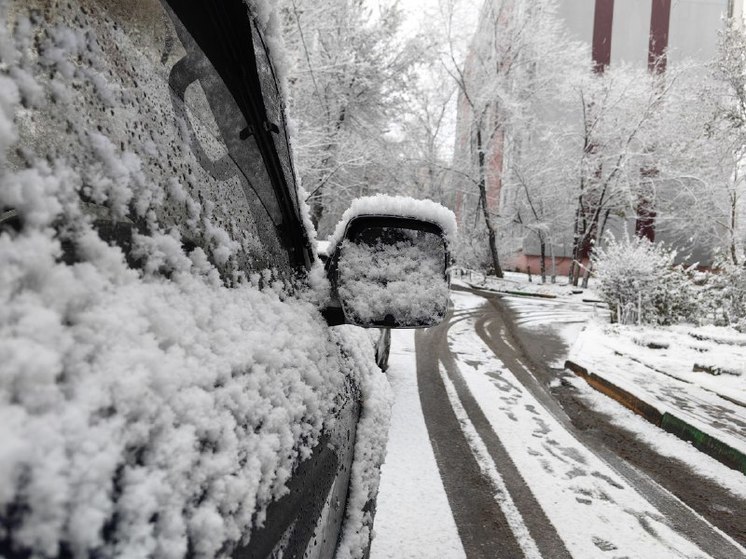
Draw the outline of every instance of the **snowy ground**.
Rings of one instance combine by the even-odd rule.
[[[382,469],[382,485],[379,493],[374,528],[376,533],[371,552],[371,559],[397,558],[440,557],[461,558],[465,556],[447,500],[427,433],[417,388],[414,339],[414,330],[394,330],[392,334],[390,366],[387,372],[395,396],[386,461]]]
[[[564,297],[571,296],[576,300],[589,299],[598,300],[598,296],[593,290],[594,280],[590,280],[589,289],[584,289],[568,284],[566,277],[559,277],[554,284],[548,279],[547,283],[541,283],[540,276],[532,275],[530,280],[527,274],[516,272],[504,272],[504,278],[497,278],[493,276],[486,276],[476,271],[465,271],[464,274],[453,273],[452,280],[455,284],[461,284],[501,292],[518,292],[528,294],[533,294],[548,297]]]
[[[662,412],[669,411],[732,447],[746,453],[746,336],[730,328],[685,325],[672,327],[624,326],[610,324],[608,311],[603,304],[595,303],[597,296],[592,290],[586,290],[582,295],[575,293],[563,281],[549,288],[558,298],[552,300],[508,295],[504,299],[517,315],[516,323],[520,326],[541,331],[550,330],[560,335],[571,350],[569,356],[572,360],[650,403]],[[582,380],[567,378],[587,394],[592,406],[615,418],[617,423],[626,423],[641,438],[665,455],[682,456],[701,474],[720,482],[725,487],[741,489],[728,472],[698,451],[690,452],[691,447],[641,423],[638,417],[633,419],[615,409],[617,405],[606,398],[593,393]],[[528,292],[542,287],[528,282],[525,274],[508,274],[507,278],[517,291]],[[559,369],[563,367],[563,357],[549,365]],[[497,280],[489,278],[486,285],[496,285]]]
[[[571,556],[580,558],[611,557],[710,557],[691,540],[672,529],[668,518],[645,491],[640,491],[606,461],[584,447],[561,418],[534,397],[522,383],[514,364],[506,366],[474,331],[478,313],[485,300],[476,295],[453,292],[452,297],[458,318],[451,323],[447,336],[448,348],[465,383]],[[432,452],[419,401],[412,332],[396,332],[393,337],[391,379],[396,398],[387,458],[383,469],[372,557],[464,557],[463,551]],[[664,453],[693,462],[694,467],[728,488],[736,495],[746,497],[746,478],[693,449],[682,441],[654,427],[586,385],[580,378],[567,376],[593,405]],[[603,318],[605,311],[591,303],[584,303],[565,286],[557,299],[506,298],[522,327],[555,330],[569,343],[580,335],[588,320],[596,316]],[[495,491],[495,497],[504,512],[526,557],[539,557],[534,534],[529,533],[513,494],[507,489],[480,436],[472,424],[447,371],[441,368],[441,376],[474,454]],[[626,363],[630,358],[609,351],[602,357],[607,362]],[[661,374],[659,390],[665,393],[667,381],[681,382]],[[746,551],[736,546],[736,556],[746,556]],[[642,356],[638,346],[633,356]],[[688,385],[705,394],[704,389]]]
[[[687,540],[669,529],[660,513],[605,463],[589,451],[538,401],[524,388],[514,374],[495,358],[490,349],[477,337],[468,321],[463,321],[453,328],[449,337],[450,348],[459,356],[459,367],[470,388],[496,432],[502,433],[501,440],[573,557],[596,557],[602,551],[613,551],[618,556],[641,557],[665,557],[669,556],[702,557],[707,556]],[[457,306],[479,302],[460,297],[456,301]],[[646,522],[655,536],[640,527]]]
[[[634,361],[638,366],[633,368],[641,370],[650,377],[657,378],[665,375],[681,381],[733,399],[746,406],[746,336],[730,328],[681,326],[662,328],[593,324],[589,325],[572,354],[589,361],[612,360]]]
[[[674,413],[689,423],[734,448],[746,454],[746,376],[740,375],[746,358],[746,347],[704,339],[703,330],[712,336],[727,333],[711,329],[626,327],[604,325],[595,322],[590,324],[580,336],[569,358],[654,406],[660,411]],[[695,365],[710,367],[721,367],[734,372],[715,376],[706,372],[694,372]]]

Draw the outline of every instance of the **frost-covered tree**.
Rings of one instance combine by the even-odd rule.
[[[559,221],[550,216],[550,199],[556,195],[562,175],[551,167],[556,163],[562,166],[562,156],[550,162],[541,155],[538,145],[543,140],[554,151],[554,140],[548,140],[550,133],[559,133],[554,124],[563,111],[557,111],[557,93],[564,90],[567,77],[582,65],[581,49],[566,38],[556,15],[554,1],[486,0],[479,15],[479,25],[464,63],[460,65],[451,51],[448,66],[452,77],[459,89],[458,124],[456,134],[453,186],[459,193],[457,206],[463,225],[471,229],[479,222],[486,230],[490,266],[499,277],[501,270],[497,246],[499,239],[504,249],[510,251],[520,246],[522,234],[537,234],[540,244],[546,245]]]
[[[449,140],[449,124],[456,90],[454,85],[449,87],[448,77],[435,60],[423,65],[417,82],[407,93],[407,106],[401,122],[400,149],[406,163],[403,177],[409,194],[434,200],[442,204],[448,204],[447,181],[452,171],[448,155],[452,146]]]
[[[699,158],[701,163],[708,172],[710,188],[717,196],[714,201],[716,208],[720,210],[713,218],[716,235],[725,233],[725,249],[734,265],[743,262],[742,252],[743,248],[742,200],[746,186],[746,106],[746,36],[743,25],[733,21],[728,21],[720,36],[718,54],[711,68],[711,85],[704,88],[700,95],[701,106],[710,109],[709,119],[705,123],[703,136],[697,150],[705,156]]]
[[[397,181],[398,155],[396,143],[388,134],[402,108],[404,92],[413,78],[413,68],[422,55],[418,38],[403,40],[399,32],[402,16],[395,2],[380,3],[375,11],[363,0],[332,0],[326,3],[307,0],[282,0],[283,29],[290,60],[291,113],[296,120],[295,149],[302,181],[307,192],[313,219],[322,231],[329,229],[352,198],[377,191],[390,191]]]
[[[514,224],[518,226],[519,230],[533,236],[538,243],[540,260],[539,271],[542,282],[546,282],[548,262],[551,262],[551,270],[552,280],[556,279],[555,250],[562,240],[570,237],[572,218],[572,205],[567,203],[572,186],[570,179],[573,175],[566,147],[560,138],[565,134],[553,127],[548,127],[534,137],[515,155],[506,171],[506,182],[510,188],[510,196],[506,201],[512,212]]]
[[[675,74],[666,78],[670,85],[656,108],[656,114],[644,134],[647,142],[656,144],[655,153],[647,153],[648,166],[654,165],[657,172],[650,185],[657,211],[656,228],[661,231],[682,250],[694,250],[711,262],[713,252],[725,253],[732,264],[743,263],[743,231],[744,159],[746,152],[746,42],[742,29],[730,22],[722,32],[718,56],[709,64],[681,63],[668,69]]]
[[[746,39],[742,24],[729,20],[721,33],[717,56],[711,63],[703,65],[685,61],[669,66],[665,75],[644,76],[642,71],[620,68],[610,69],[588,89],[584,101],[585,143],[590,147],[583,152],[576,243],[577,261],[587,256],[602,234],[605,215],[631,218],[639,209],[639,200],[648,199],[655,211],[656,228],[682,250],[694,250],[711,262],[711,251],[722,251],[734,265],[743,261],[743,232],[744,160],[746,153]]]
[[[572,146],[572,157],[576,163],[574,192],[575,208],[573,243],[573,267],[570,278],[577,284],[581,262],[590,260],[594,246],[600,242],[611,218],[627,219],[634,216],[640,199],[649,196],[651,169],[657,173],[656,153],[651,147],[665,143],[663,137],[668,130],[661,127],[660,107],[676,80],[672,70],[664,77],[650,74],[644,69],[623,64],[599,74],[586,74],[575,87],[577,108],[580,114],[581,127]],[[588,275],[586,271],[584,282],[586,286]]]

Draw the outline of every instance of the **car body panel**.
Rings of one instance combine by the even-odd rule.
[[[166,3],[155,0],[77,0],[59,3],[41,0],[11,2],[4,24],[11,30],[28,26],[25,56],[48,100],[24,99],[15,120],[21,148],[9,154],[8,169],[22,171],[37,157],[64,161],[82,174],[79,203],[103,239],[119,245],[133,268],[143,268],[143,261],[131,250],[134,236],[147,236],[153,224],[172,233],[186,255],[202,249],[225,285],[235,285],[256,275],[259,286],[284,280],[290,294],[312,260],[299,205],[280,89],[264,39],[241,0]],[[360,379],[348,371],[360,365],[360,357],[339,351],[337,374],[344,377],[320,439],[310,455],[294,464],[285,496],[256,510],[252,530],[242,534],[235,557],[295,556],[332,557],[343,521],[361,404]],[[62,260],[72,265],[85,259],[66,238],[74,236],[75,223],[56,223],[63,248]],[[10,558],[28,555],[8,534],[0,538],[0,555]],[[72,550],[63,543],[57,556],[73,556]],[[120,174],[127,187],[109,183]],[[192,541],[185,554],[197,555]],[[107,556],[100,550],[92,549],[92,556]],[[128,190],[136,192],[131,198],[120,195]],[[48,71],[53,55],[56,71]],[[70,72],[63,80],[54,72]],[[162,271],[164,282],[172,272]],[[234,551],[224,547],[220,556]],[[162,198],[148,200],[149,193]]]

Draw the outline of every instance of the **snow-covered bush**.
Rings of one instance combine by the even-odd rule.
[[[601,294],[610,307],[612,319],[623,324],[643,323],[664,325],[689,320],[699,320],[700,308],[698,294],[688,275],[688,270],[674,263],[677,252],[660,244],[651,243],[648,239],[634,238],[621,241],[612,240],[606,247],[596,249],[593,258],[595,273]]]
[[[707,309],[715,325],[722,326],[732,326],[743,332],[746,332],[746,268],[742,265],[736,265],[729,261],[717,263],[715,272],[708,275],[703,291],[707,305]]]

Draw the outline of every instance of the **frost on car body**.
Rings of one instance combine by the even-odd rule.
[[[267,546],[286,545],[317,545],[316,555],[332,554],[337,541],[325,541],[346,514],[346,551],[359,556],[369,540],[371,517],[351,506],[344,510],[347,481],[339,472],[351,470],[350,501],[361,507],[373,497],[386,434],[388,395],[385,379],[372,364],[371,348],[346,331],[329,331],[316,307],[318,296],[302,280],[311,258],[296,190],[279,87],[273,77],[265,43],[277,46],[277,37],[263,38],[241,2],[204,3],[244,49],[255,54],[267,119],[256,123],[243,87],[225,78],[231,59],[216,66],[203,48],[205,38],[193,35],[173,10],[186,8],[150,0],[45,2],[0,0],[0,216],[0,441],[0,556],[227,556],[238,546]],[[282,503],[302,490],[297,473],[318,464],[331,467],[333,475],[311,486],[322,495],[306,510],[308,527],[282,515]],[[271,18],[264,3],[250,6],[267,30]]]

